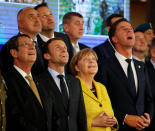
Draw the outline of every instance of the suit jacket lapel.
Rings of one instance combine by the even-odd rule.
[[[49,72],[50,71],[46,71],[47,75],[47,79],[48,78],[46,81],[48,81],[46,82],[50,84],[50,88],[52,88],[53,93],[57,95],[54,95],[58,97],[56,99],[58,100],[59,98],[59,101],[63,106],[66,111],[67,106],[66,108],[66,106],[63,102],[62,99],[62,95],[55,82],[53,78]],[[60,108],[60,110],[61,110],[61,109]]]
[[[79,79],[80,79],[82,87],[82,89],[83,93],[84,93],[92,99],[100,103],[101,102],[101,98],[100,93],[101,95],[100,90],[101,92],[100,88],[97,87],[95,83],[95,81],[93,81],[93,83],[96,89],[97,97],[96,97],[88,87],[84,82],[79,76],[76,77]]]
[[[120,78],[121,81],[119,82],[122,82],[122,85],[127,85],[123,88],[127,88],[130,93],[130,96],[131,94],[132,98],[135,98],[136,95],[134,94],[137,92],[133,91],[133,89],[129,86],[128,81],[128,79],[124,71],[116,57],[117,56],[112,57],[114,58],[113,61],[109,61],[113,63],[110,64],[110,68],[114,71],[112,72],[116,72],[114,73],[117,74],[117,77]]]
[[[143,93],[141,91],[143,90],[142,87],[145,87],[140,84],[144,84],[143,83],[142,79],[141,79],[144,74],[142,74],[143,70],[142,72],[143,68],[142,65],[138,64],[134,59],[134,63],[136,71],[138,83],[138,87],[137,96],[138,99],[139,94]],[[140,87],[142,88],[139,88]]]
[[[15,68],[13,66],[13,71],[12,69],[13,73],[13,75],[14,73],[17,78],[17,80],[21,80],[19,81],[18,81],[21,86],[19,87],[21,87],[25,90],[22,90],[26,92],[24,93],[29,93],[29,96],[31,94],[33,98],[34,101],[42,108],[38,100],[33,92],[31,88],[27,83],[25,80]]]

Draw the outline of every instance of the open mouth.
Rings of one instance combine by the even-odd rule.
[[[34,53],[28,53],[28,55],[32,55],[31,56],[36,54]]]
[[[133,37],[129,36],[126,38],[129,40],[133,39]]]

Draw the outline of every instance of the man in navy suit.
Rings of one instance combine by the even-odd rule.
[[[86,114],[85,109],[82,92],[81,88],[80,81],[71,75],[68,74],[64,72],[64,67],[65,65],[68,61],[68,55],[67,48],[63,40],[59,38],[55,38],[48,40],[44,47],[44,57],[48,62],[48,68],[45,72],[40,75],[40,76],[41,81],[43,79],[45,81],[42,81],[41,85],[44,85],[51,95],[53,101],[52,116],[52,130],[55,131],[86,131],[87,127],[86,118]],[[60,78],[61,75],[61,80]],[[63,87],[62,85],[63,82]]]
[[[135,37],[133,29],[131,25],[126,19],[122,18],[114,23],[111,27],[109,33],[109,37],[111,41],[115,45],[115,49],[116,49],[115,55],[110,58],[105,62],[102,65],[102,70],[99,71],[97,75],[97,80],[103,83],[107,88],[112,104],[116,117],[119,123],[120,128],[118,129],[121,131],[131,131],[142,130],[149,126],[152,117],[153,111],[153,101],[151,91],[149,84],[147,75],[145,71],[144,64],[144,63],[137,61],[132,59],[132,49],[134,45],[135,39]]]
[[[148,62],[147,60],[145,64],[146,65],[148,73],[150,83],[152,91],[153,98],[154,102],[154,110],[155,108],[155,37],[152,41],[152,45],[151,43],[150,50],[151,58]],[[148,131],[154,131],[155,127],[155,117],[153,117],[152,121],[148,129]],[[154,112],[155,114],[155,111]]]
[[[114,55],[115,51],[114,46],[110,41],[109,38],[103,43],[102,43],[99,45],[93,48],[93,49],[96,53],[98,57],[98,64],[100,67],[100,64],[110,57]],[[106,21],[107,25],[107,31],[109,32],[111,25],[118,20],[124,17],[119,14],[113,14],[109,16]]]
[[[63,18],[63,27],[64,31],[68,36],[72,44],[72,48],[73,54],[74,55],[79,51],[82,49],[86,48],[90,48],[89,47],[83,44],[78,42],[79,39],[83,36],[84,30],[84,25],[83,27],[84,23],[83,17],[80,13],[76,12],[69,12],[65,14]]]

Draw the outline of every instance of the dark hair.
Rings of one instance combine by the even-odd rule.
[[[42,7],[48,7],[48,6],[46,2],[42,2],[44,3],[39,4],[33,8],[35,9],[36,10],[37,10]]]
[[[72,17],[75,16],[82,18],[84,17],[79,13],[77,12],[70,12],[66,13],[63,17],[63,24],[68,24]]]
[[[106,20],[106,26],[110,26],[111,28],[112,23],[112,19],[115,18],[122,17],[123,19],[123,16],[119,14],[113,14],[109,16]]]
[[[65,43],[63,39],[59,38],[51,38],[53,39],[49,39],[43,46],[43,55],[45,53],[49,53],[48,45],[52,42],[58,40],[60,40],[64,42]]]
[[[31,39],[28,35],[24,34],[19,34],[17,35],[16,35],[9,39],[6,44],[7,44],[7,50],[10,51],[11,49],[15,49],[18,50],[18,46],[19,42],[18,44],[18,38],[23,37],[27,37]]]
[[[11,48],[12,49],[18,50],[18,38],[22,37],[26,37],[30,38],[28,35],[24,34],[19,34],[15,36],[14,36],[8,40],[2,48],[1,52],[1,56],[3,67],[2,68],[7,71],[8,71],[8,70],[13,64],[13,58],[10,52]]]
[[[115,34],[117,25],[122,22],[125,21],[125,22],[129,22],[127,19],[123,18],[113,23],[110,29],[108,34],[109,38],[113,45],[114,45],[113,40],[112,42],[112,38]]]

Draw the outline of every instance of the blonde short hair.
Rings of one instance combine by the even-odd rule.
[[[76,72],[75,67],[82,58],[87,55],[93,54],[95,57],[97,62],[98,58],[95,52],[95,51],[89,48],[84,48],[86,49],[83,49],[79,52],[71,59],[70,66],[70,71],[73,75],[77,75],[77,70]]]

